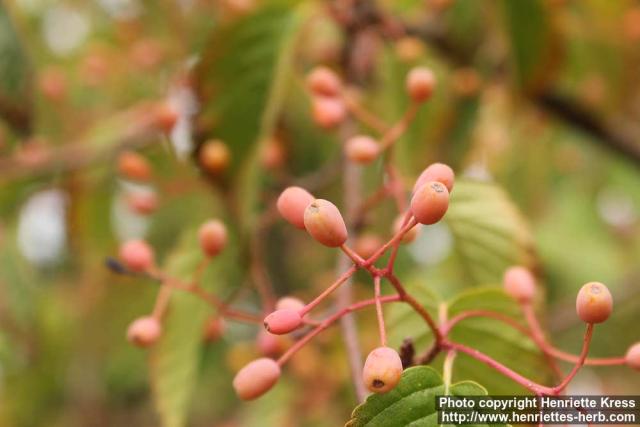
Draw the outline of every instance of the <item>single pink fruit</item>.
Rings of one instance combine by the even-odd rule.
[[[137,181],[149,181],[152,176],[152,170],[151,166],[145,157],[133,151],[123,151],[118,157],[117,162],[118,172],[127,179]]]
[[[625,356],[625,361],[628,366],[636,370],[640,370],[640,342],[637,342],[630,347],[627,352]]]
[[[417,224],[404,234],[402,238],[401,242],[406,244],[411,243],[416,239],[420,231],[422,224]],[[393,223],[392,231],[394,235],[398,233],[403,228],[404,220],[404,214],[399,214],[396,218]]]
[[[389,347],[378,347],[369,354],[365,362],[363,370],[363,378],[365,386],[372,392],[377,393],[384,393],[393,390],[400,380],[403,370],[402,362],[397,352],[393,349]]]
[[[128,328],[127,333],[127,337],[128,341],[137,346],[142,347],[148,347],[156,343],[162,333],[162,326],[157,318],[150,316],[144,316],[146,317],[141,317],[133,321]]]
[[[284,341],[284,337],[275,335],[272,334],[263,329],[261,329],[256,338],[256,345],[261,355],[275,357],[283,353],[286,348],[286,342]]]
[[[522,303],[529,303],[534,297],[536,288],[535,279],[532,273],[524,267],[518,266],[513,266],[506,270],[503,277],[503,283],[505,292],[516,300]]]
[[[452,169],[447,165],[440,163],[434,163],[427,167],[420,175],[416,181],[413,189],[413,193],[424,184],[430,181],[436,181],[445,185],[450,194],[453,188],[455,179],[455,175]]]
[[[252,400],[258,398],[272,388],[279,379],[281,372],[280,366],[274,360],[267,358],[261,358],[253,361],[242,368],[236,375],[233,381],[233,386],[239,398],[243,400]]]
[[[315,198],[307,191],[299,187],[293,186],[285,189],[280,195],[277,201],[277,209],[284,219],[299,229],[305,229],[304,218],[304,213],[307,206],[313,202]]]
[[[300,327],[303,322],[302,318],[298,311],[290,308],[286,308],[277,310],[268,315],[264,320],[265,329],[269,332],[276,335],[281,335],[286,334]]]
[[[201,225],[198,234],[199,240],[202,251],[209,256],[214,256],[220,253],[226,245],[227,241],[227,233],[225,225],[220,220],[210,220]]]
[[[354,245],[354,249],[358,255],[365,259],[370,258],[376,251],[382,247],[384,243],[380,237],[374,234],[370,233],[365,233],[357,238]]]
[[[378,157],[380,150],[378,143],[372,138],[368,136],[360,135],[350,138],[345,145],[345,153],[347,158],[351,161],[358,164],[368,164],[374,161]]]
[[[341,89],[341,83],[340,79],[335,72],[324,66],[320,66],[313,69],[307,77],[307,84],[310,90],[314,95],[323,96],[334,97],[338,95]]]
[[[334,247],[338,247],[345,243],[348,236],[347,229],[341,214],[337,207],[332,203],[323,199],[316,199],[306,207],[304,214],[304,224],[306,229],[313,238],[325,246]]]
[[[135,212],[141,215],[148,215],[152,213],[157,209],[158,205],[158,200],[157,196],[155,192],[141,192],[139,193],[135,193],[129,194],[126,198],[127,203],[130,208]]]
[[[119,251],[119,256],[126,267],[135,272],[143,272],[152,267],[154,260],[153,250],[145,241],[139,240],[131,240],[122,244]]]
[[[435,76],[429,68],[423,67],[414,67],[408,74],[406,80],[406,90],[412,99],[417,102],[423,102],[430,98],[433,92],[436,82]]]
[[[279,299],[276,303],[276,310],[287,309],[295,310],[299,312],[299,311],[303,309],[306,305],[303,301],[298,298],[290,296],[286,296]]]
[[[612,297],[608,289],[604,284],[597,282],[591,282],[584,285],[579,291],[576,300],[576,308],[578,316],[586,323],[601,323],[608,319],[613,309],[613,302]]]
[[[226,323],[223,317],[215,316],[211,316],[206,322],[204,326],[203,335],[206,342],[212,343],[217,341],[223,336],[226,329]]]
[[[334,97],[316,96],[312,102],[312,112],[314,121],[321,127],[327,129],[333,128],[342,122],[346,118],[347,112],[345,104],[341,99]]]
[[[428,225],[438,222],[444,215],[448,209],[449,199],[449,193],[445,185],[439,182],[432,181],[424,184],[415,192],[411,201],[411,210],[418,222]]]

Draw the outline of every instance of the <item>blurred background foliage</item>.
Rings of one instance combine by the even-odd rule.
[[[130,346],[123,337],[129,321],[151,310],[157,285],[144,280],[114,275],[103,264],[124,238],[143,237],[151,241],[164,268],[187,280],[199,258],[192,230],[211,215],[223,218],[231,230],[231,247],[208,269],[204,286],[254,312],[260,310],[249,265],[259,257],[278,295],[293,294],[308,300],[332,280],[336,255],[280,221],[263,222],[283,186],[293,183],[310,186],[316,194],[341,203],[340,148],[336,134],[319,130],[312,122],[303,76],[317,63],[339,68],[345,42],[355,44],[350,80],[360,85],[359,97],[389,124],[399,117],[408,103],[403,77],[413,65],[429,65],[438,75],[438,89],[398,145],[397,163],[409,186],[425,165],[438,160],[452,165],[463,181],[455,190],[446,223],[423,229],[417,241],[400,251],[398,273],[430,311],[444,300],[451,314],[466,307],[489,307],[516,314],[512,303],[496,289],[505,266],[522,262],[535,270],[545,291],[538,308],[553,340],[570,352],[580,347],[582,326],[574,313],[574,294],[583,283],[596,279],[609,285],[617,305],[611,320],[596,329],[593,356],[621,355],[637,337],[640,318],[640,81],[640,5],[637,1],[575,0],[506,0],[490,2],[463,0],[378,0],[376,10],[409,35],[384,37],[379,21],[350,40],[326,11],[333,2],[248,0],[2,0],[0,8],[0,426],[332,426],[344,424],[355,404],[342,343],[336,330],[328,332],[294,358],[283,381],[259,402],[239,404],[231,389],[232,373],[254,356],[257,328],[233,324],[219,342],[204,346],[199,335],[208,308],[188,295],[174,296],[163,341],[148,353]],[[454,338],[474,345],[524,373],[549,378],[532,345],[487,321],[459,328]],[[152,162],[159,209],[151,216],[134,213],[123,200],[131,185],[117,176],[114,158],[125,147],[136,149]],[[131,108],[164,98],[180,107],[181,117],[171,133],[134,138]],[[623,368],[587,369],[579,375],[570,392],[637,393],[638,378]],[[224,139],[231,151],[231,168],[216,177],[202,171],[195,160],[200,143],[210,138]],[[518,387],[461,356],[454,370],[454,380],[477,380],[493,393],[522,393]],[[412,336],[422,350],[429,339],[418,320],[394,306],[388,312],[393,344]],[[390,203],[367,215],[363,230],[388,237],[394,216]],[[364,349],[376,345],[376,329],[370,312],[357,316]],[[282,143],[285,160],[277,168],[264,163],[264,151],[275,134]],[[363,169],[365,194],[380,185],[381,164]],[[356,293],[367,298],[371,285],[357,275]]]

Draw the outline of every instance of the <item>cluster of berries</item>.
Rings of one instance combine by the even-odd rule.
[[[367,260],[354,253],[347,245],[348,232],[345,222],[338,208],[330,201],[316,198],[306,190],[296,186],[287,188],[281,193],[277,201],[277,208],[282,217],[297,229],[305,230],[314,239],[323,245],[333,248],[340,248],[352,258],[355,266],[367,269],[372,275],[378,287],[380,277],[384,277],[386,272],[373,267],[374,262],[389,248],[396,244],[413,228],[419,223],[427,225],[436,223],[446,214],[449,201],[449,192],[453,189],[454,174],[450,167],[438,162],[425,169],[416,182],[411,200],[410,210],[405,223],[389,242],[376,248]],[[380,325],[382,346],[371,351],[365,361],[362,376],[365,386],[372,392],[383,393],[393,389],[399,381],[403,370],[402,362],[397,351],[387,346],[383,323]],[[253,361],[240,370],[234,380],[233,385],[239,397],[248,400],[258,397],[270,389],[277,381],[281,373],[281,367],[301,345],[295,345],[278,360],[262,358]],[[279,308],[265,317],[264,326],[267,332],[277,335],[288,334],[308,324],[305,320],[306,315],[335,289],[343,283],[347,276],[343,275],[317,298],[307,305],[299,302],[294,305]],[[304,344],[308,341],[305,337],[311,337],[328,326],[330,322],[323,322],[297,342]],[[374,303],[384,302],[377,292]],[[346,273],[353,274],[355,267]],[[333,322],[336,316],[327,319]],[[382,312],[378,312],[381,319]]]
[[[166,289],[175,288],[193,292],[197,295],[204,297],[203,290],[196,285],[182,285],[162,275],[157,269],[153,250],[149,244],[142,240],[131,240],[122,244],[119,250],[119,258],[126,271],[136,274],[145,274],[153,278],[161,280]],[[156,343],[162,334],[162,327],[161,318],[164,313],[165,301],[161,296],[166,294],[159,292],[156,306],[152,314],[138,318],[131,323],[127,332],[127,337],[130,342],[140,347],[149,347]],[[225,225],[219,220],[212,219],[202,224],[198,232],[198,236],[201,249],[207,261],[219,254],[227,244],[227,233]],[[224,321],[218,316],[212,316],[204,326],[206,340],[214,340],[222,334],[224,327]],[[219,309],[223,308],[223,304],[213,304]],[[211,294],[208,298],[214,298]]]

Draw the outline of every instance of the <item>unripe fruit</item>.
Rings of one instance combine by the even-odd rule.
[[[118,157],[118,172],[127,179],[137,181],[148,181],[152,175],[151,168],[147,160],[139,154],[132,151],[123,151]]]
[[[177,110],[167,102],[162,102],[155,106],[154,113],[154,117],[156,125],[162,130],[167,133],[171,132],[173,128],[178,120],[179,115]]]
[[[400,61],[408,63],[413,62],[420,58],[424,53],[424,44],[419,38],[411,36],[405,36],[396,41],[395,47],[395,51],[397,56]]]
[[[156,40],[150,38],[146,39],[142,39],[135,42],[131,47],[129,51],[129,57],[132,63],[143,69],[151,69],[157,65],[162,60],[163,54],[162,45]]]
[[[67,80],[64,74],[61,70],[54,67],[48,67],[42,71],[39,77],[39,86],[43,95],[53,101],[61,101],[65,96],[67,92]]]
[[[279,299],[276,303],[276,310],[289,309],[299,311],[305,307],[305,303],[301,300],[296,297],[286,296]]]
[[[403,369],[401,360],[397,352],[393,349],[389,347],[378,347],[369,354],[365,362],[363,370],[363,378],[365,386],[372,392],[377,393],[384,393],[393,389],[400,381]]]
[[[636,370],[640,371],[640,342],[637,342],[630,347],[627,352],[625,356],[625,361],[628,366]]]
[[[306,229],[313,238],[322,244],[331,247],[338,247],[346,242],[348,235],[346,226],[338,208],[332,203],[323,199],[316,199],[306,207],[304,214],[304,224]]]
[[[522,303],[527,303],[531,301],[535,294],[535,279],[532,273],[526,268],[519,266],[514,266],[506,270],[503,277],[503,283],[505,292],[513,298]]]
[[[419,233],[422,226],[421,224],[417,224],[404,234],[403,238],[402,238],[401,242],[406,244],[411,243],[416,239]],[[392,231],[394,235],[398,233],[402,228],[404,223],[404,214],[401,214],[396,217],[393,224]]]
[[[320,96],[314,98],[312,102],[312,113],[314,121],[321,127],[327,129],[333,128],[342,122],[346,118],[347,112],[344,102],[338,98]]]
[[[424,102],[432,95],[436,81],[435,76],[431,70],[425,67],[416,67],[411,70],[407,76],[406,81],[406,90],[412,99],[417,102]]]
[[[284,352],[286,348],[286,344],[285,337],[281,336],[274,335],[270,333],[263,329],[261,329],[256,338],[256,345],[258,350],[262,355],[267,356],[274,357],[278,356]]]
[[[129,207],[135,212],[141,215],[148,215],[152,213],[157,209],[158,205],[158,200],[156,194],[153,192],[143,192],[130,194],[125,198]]]
[[[276,335],[281,335],[289,333],[298,328],[302,325],[303,321],[299,311],[288,308],[283,308],[275,311],[268,315],[264,320],[265,329],[269,332]]]
[[[367,259],[373,255],[384,243],[380,237],[374,234],[367,233],[362,235],[357,238],[354,245],[354,249],[358,255],[365,259]]]
[[[220,253],[226,245],[227,241],[227,233],[225,225],[220,220],[210,220],[202,224],[198,232],[199,241],[202,251],[208,256],[212,257]]]
[[[160,337],[162,332],[162,328],[159,320],[151,316],[144,316],[146,317],[141,317],[133,321],[128,328],[127,333],[127,337],[128,341],[137,346],[142,347],[148,347],[154,344]]]
[[[420,175],[416,181],[412,191],[414,192],[427,182],[434,181],[439,182],[445,185],[449,193],[452,191],[455,179],[455,175],[452,169],[447,165],[440,163],[434,163],[427,167]]]
[[[293,186],[285,189],[280,195],[277,201],[277,209],[284,219],[299,229],[305,229],[304,218],[304,213],[307,206],[313,202],[315,198],[307,191],[300,187]]]
[[[281,371],[279,366],[274,360],[267,358],[261,358],[253,361],[242,368],[235,376],[233,382],[233,386],[239,398],[243,400],[252,400],[261,396],[274,386],[280,377]]]
[[[275,137],[272,137],[263,142],[260,159],[263,167],[270,170],[277,169],[283,165],[286,159],[285,149],[282,142]]]
[[[119,251],[119,257],[127,268],[136,272],[143,272],[152,267],[154,259],[153,249],[145,241],[139,240],[131,240],[122,244]]]
[[[347,158],[354,163],[363,164],[368,164],[374,161],[378,157],[380,150],[378,143],[372,137],[360,135],[349,139],[345,145],[345,153]]]
[[[613,304],[612,297],[608,289],[604,284],[597,282],[590,282],[583,286],[578,293],[576,301],[576,308],[578,316],[586,323],[601,323],[608,319],[613,309]]]
[[[339,94],[341,87],[341,83],[340,79],[335,72],[326,67],[321,66],[313,69],[307,78],[307,84],[310,90],[314,95],[321,96],[335,97]]]
[[[226,324],[225,320],[221,317],[217,316],[211,316],[206,322],[203,329],[203,336],[206,342],[212,343],[220,339],[223,335],[226,329]]]
[[[432,181],[421,186],[414,194],[411,201],[411,211],[416,218],[418,222],[428,225],[438,222],[444,215],[448,209],[449,199],[449,192],[443,183]]]
[[[204,143],[199,152],[198,156],[201,167],[210,173],[215,175],[220,174],[228,168],[231,158],[231,154],[226,144],[219,140],[211,140]]]

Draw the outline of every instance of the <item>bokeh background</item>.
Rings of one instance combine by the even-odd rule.
[[[300,182],[324,197],[342,204],[341,152],[337,133],[320,130],[312,121],[303,76],[318,63],[343,71],[345,50],[351,52],[348,79],[356,85],[363,103],[390,124],[400,116],[408,102],[403,77],[413,65],[429,65],[438,77],[437,90],[397,146],[397,164],[409,186],[418,173],[432,161],[446,162],[468,181],[452,204],[453,216],[443,224],[423,230],[417,241],[401,250],[398,272],[432,309],[440,299],[458,307],[509,303],[484,286],[496,286],[505,267],[521,262],[535,270],[544,291],[537,306],[550,335],[561,348],[575,352],[580,347],[582,326],[574,311],[575,293],[585,281],[605,282],[614,294],[615,310],[611,320],[596,329],[593,356],[619,356],[640,337],[640,39],[640,4],[636,1],[576,0],[509,0],[486,2],[466,0],[320,1],[218,0],[1,0],[0,5],[0,426],[335,426],[344,424],[355,404],[339,330],[329,331],[294,359],[283,381],[258,403],[239,403],[230,385],[234,371],[256,355],[257,328],[230,324],[222,340],[202,345],[199,328],[209,309],[189,296],[176,296],[170,338],[149,353],[133,347],[124,340],[128,323],[151,309],[158,286],[148,280],[119,276],[104,266],[124,239],[143,236],[154,246],[160,263],[176,275],[189,279],[197,246],[190,236],[200,222],[214,215],[226,221],[231,233],[230,246],[206,274],[206,286],[250,311],[259,309],[251,267],[258,264],[278,295],[294,294],[308,300],[333,280],[336,254],[268,215],[282,187]],[[477,345],[517,369],[543,376],[532,346],[482,326],[460,333],[460,339],[483,339]],[[584,368],[569,391],[638,395],[640,375],[622,368]],[[155,174],[151,185],[131,184],[117,174],[115,157],[125,148],[135,149],[151,162]],[[200,143],[214,137],[225,141],[232,154],[226,172],[213,176],[198,165],[196,152]],[[164,100],[181,113],[171,132],[139,132],[145,105]],[[518,387],[462,358],[453,379],[478,379],[490,392],[521,393]],[[426,343],[422,324],[390,312],[393,342],[412,336],[422,347]],[[389,237],[394,214],[390,203],[369,214],[361,230]],[[364,12],[356,34],[347,32],[331,15],[355,2]],[[160,203],[153,215],[139,214],[127,204],[127,194],[154,193]],[[377,332],[370,312],[357,317],[363,349],[374,347]],[[381,167],[375,164],[363,170],[363,193],[379,185]],[[365,276],[357,276],[356,293],[366,297],[371,291]],[[274,137],[279,145],[276,162],[266,159]]]

